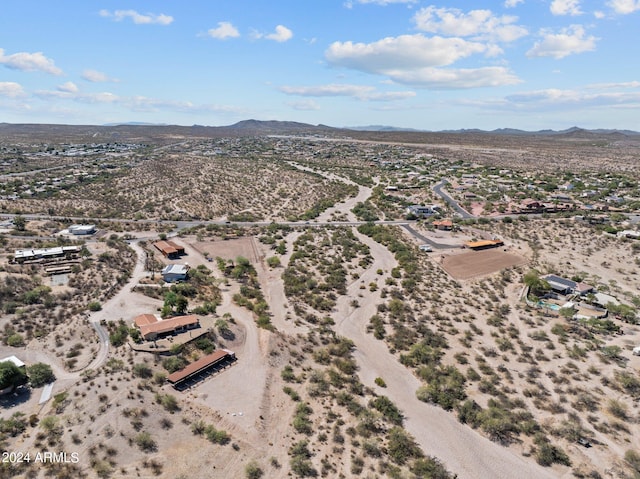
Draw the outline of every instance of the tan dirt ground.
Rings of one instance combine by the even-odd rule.
[[[466,253],[445,256],[442,260],[442,266],[448,274],[455,278],[464,280],[496,272],[506,268],[522,265],[527,263],[527,259],[521,256],[511,253],[506,252],[502,249],[495,248],[487,250],[466,252]]]

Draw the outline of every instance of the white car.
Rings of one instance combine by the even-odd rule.
[[[432,252],[433,250],[431,246],[427,244],[423,244],[419,246],[419,248],[420,250],[426,252]]]

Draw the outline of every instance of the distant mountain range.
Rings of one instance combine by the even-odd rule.
[[[470,129],[444,130],[432,131],[434,130],[422,130],[407,128],[400,128],[391,126],[377,125],[371,125],[369,126],[344,127],[344,129],[359,131],[377,131],[381,132],[394,131],[400,132],[404,131],[411,132],[436,133],[471,134],[486,134],[509,135],[566,135],[586,133],[590,133],[602,135],[615,134],[632,135],[640,135],[640,132],[629,130],[607,129],[583,129],[575,126],[564,130],[554,130],[548,129],[535,131],[531,131],[509,128],[501,128],[492,130]]]
[[[429,131],[380,125],[336,128],[325,125],[314,125],[291,121],[263,121],[251,119],[241,121],[231,125],[214,127],[199,125],[185,126],[131,122],[97,126],[93,125],[19,124],[0,123],[0,137],[22,140],[93,142],[106,141],[167,141],[180,137],[187,138],[210,138],[278,135],[316,135],[341,137],[348,136],[359,139],[393,141],[441,141],[437,137],[444,135],[458,135],[462,138],[470,138],[474,136],[513,137],[552,137],[560,139],[595,140],[599,138],[608,141],[639,140],[640,132],[628,130],[604,129],[589,130],[576,127],[558,131],[552,130],[527,131],[509,128],[502,128],[489,131],[477,129],[469,129]]]

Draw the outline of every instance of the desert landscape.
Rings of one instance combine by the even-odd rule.
[[[268,477],[514,478],[632,478],[640,476],[640,344],[639,135],[573,129],[562,134],[367,132],[289,123],[251,121],[234,128],[125,126],[0,125],[0,332],[1,478]]]

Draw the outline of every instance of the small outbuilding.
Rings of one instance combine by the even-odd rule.
[[[185,248],[170,240],[160,241],[154,243],[154,247],[159,251],[166,257],[170,259],[176,259],[180,256],[185,254]]]
[[[503,246],[504,242],[502,240],[494,239],[492,240],[488,240],[470,241],[465,243],[466,247],[473,250],[480,250],[498,247]]]
[[[229,364],[236,360],[235,353],[229,350],[221,349],[201,358],[190,364],[181,370],[173,373],[168,376],[167,380],[176,389],[181,390],[190,386],[205,378],[212,373],[227,366]]]

